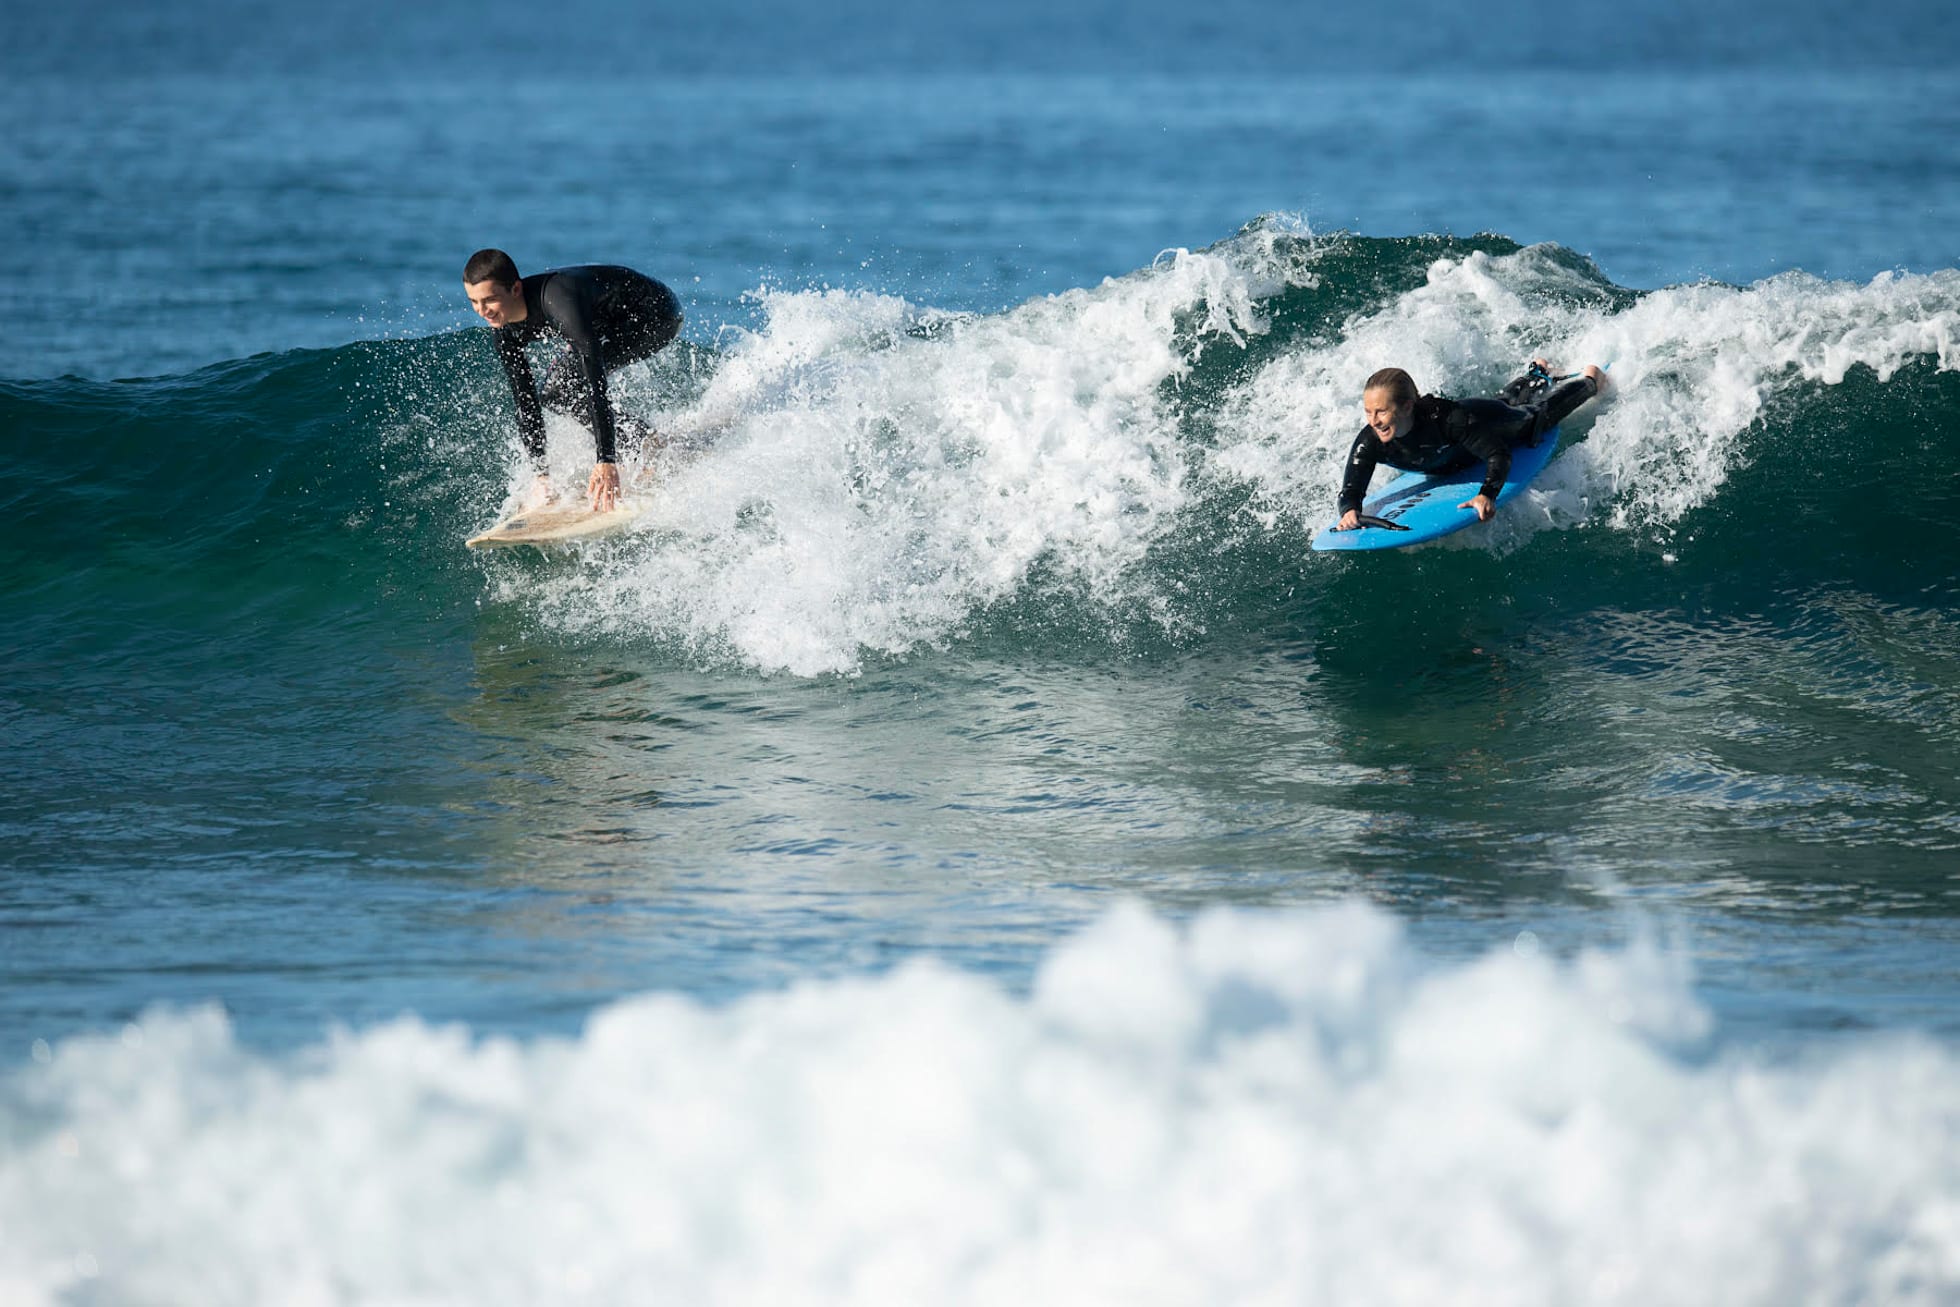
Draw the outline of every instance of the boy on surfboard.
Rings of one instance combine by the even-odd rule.
[[[1339,530],[1357,530],[1366,490],[1378,463],[1431,474],[1447,474],[1484,462],[1487,474],[1476,495],[1456,507],[1474,509],[1480,522],[1490,519],[1498,494],[1510,473],[1512,447],[1532,443],[1604,387],[1605,373],[1591,364],[1572,377],[1552,379],[1547,362],[1534,359],[1528,372],[1503,388],[1504,399],[1471,399],[1456,401],[1433,395],[1420,396],[1410,374],[1399,368],[1383,368],[1369,377],[1362,396],[1366,422],[1350,448],[1339,499]]]
[[[623,266],[593,265],[556,269],[521,280],[513,260],[500,249],[483,249],[470,256],[464,270],[465,289],[474,311],[488,323],[515,400],[520,436],[538,474],[533,494],[542,501],[552,495],[545,462],[544,407],[578,413],[594,434],[596,460],[587,488],[594,512],[611,511],[618,503],[617,431],[624,427],[636,441],[652,434],[632,417],[615,413],[607,394],[606,374],[655,354],[677,336],[684,315],[673,292],[660,282]],[[542,385],[535,384],[524,346],[550,333],[571,347],[548,365]]]

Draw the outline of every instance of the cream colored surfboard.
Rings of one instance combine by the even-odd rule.
[[[587,505],[583,494],[509,516],[465,542],[471,548],[494,548],[524,545],[546,546],[621,533],[645,513],[651,502],[645,499],[622,499],[617,508],[604,512],[594,512]]]

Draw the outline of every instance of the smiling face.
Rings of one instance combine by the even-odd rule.
[[[528,317],[520,280],[502,286],[492,278],[477,282],[465,282],[466,293],[475,312],[494,328],[523,321]]]
[[[1365,417],[1368,425],[1381,441],[1388,442],[1405,435],[1412,429],[1414,403],[1413,399],[1399,405],[1395,401],[1394,391],[1386,387],[1375,387],[1364,391],[1363,401]]]

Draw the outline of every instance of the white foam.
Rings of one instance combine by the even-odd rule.
[[[1715,496],[1749,452],[1742,436],[1781,389],[1800,382],[1835,384],[1860,363],[1885,376],[1919,356],[1960,367],[1960,273],[1883,277],[1860,287],[1793,275],[1741,289],[1712,285],[1667,288],[1615,313],[1604,285],[1550,248],[1437,260],[1423,285],[1321,337],[1293,341],[1203,412],[1186,412],[1177,388],[1200,363],[1235,355],[1267,329],[1266,307],[1281,290],[1312,285],[1329,244],[1269,221],[1208,252],[1170,251],[1150,269],[988,316],[954,316],[889,296],[835,290],[757,293],[765,324],[729,337],[704,384],[657,417],[692,452],[659,459],[663,488],[642,533],[567,570],[503,570],[500,597],[526,604],[556,629],[683,646],[700,656],[801,675],[856,672],[866,658],[946,646],[996,604],[1080,599],[1111,613],[1142,611],[1171,626],[1183,606],[1143,561],[1213,504],[1234,502],[1247,484],[1265,529],[1309,531],[1332,515],[1341,461],[1358,423],[1360,379],[1391,361],[1442,393],[1489,393],[1532,355],[1611,367],[1613,402],[1581,409],[1548,473],[1489,527],[1456,546],[1505,550],[1550,527],[1667,528]],[[579,478],[590,436],[554,417],[552,446],[561,479]]]
[[[1697,1054],[1708,1022],[1673,955],[1648,947],[1560,962],[1522,940],[1470,965],[1433,966],[1381,911],[1357,904],[1300,915],[1209,911],[1186,930],[1127,908],[1054,952],[1025,998],[926,961],[874,979],[808,983],[715,1008],[656,995],[602,1009],[577,1039],[520,1042],[403,1020],[276,1059],[240,1047],[219,1012],[154,1013],[119,1034],[66,1039],[0,1078],[0,1300],[26,1307],[57,1304],[754,1304],[1628,1303],[1950,1303],[1960,1288],[1960,1058],[1924,1039],[1836,1045],[1799,1066]]]
[[[1831,283],[1792,273],[1744,289],[1708,284],[1651,291],[1623,313],[1596,302],[1600,282],[1588,283],[1560,265],[1543,246],[1510,255],[1437,260],[1425,285],[1349,322],[1335,340],[1302,342],[1251,377],[1225,405],[1214,468],[1255,484],[1263,501],[1312,529],[1332,516],[1342,461],[1360,421],[1361,382],[1379,366],[1402,366],[1424,390],[1461,396],[1491,392],[1532,355],[1547,356],[1568,369],[1595,362],[1610,368],[1612,402],[1581,409],[1567,435],[1590,434],[1581,445],[1563,450],[1536,488],[1471,544],[1502,549],[1538,530],[1589,523],[1617,528],[1671,524],[1714,498],[1748,453],[1739,439],[1779,392],[1799,382],[1839,384],[1853,365],[1871,367],[1883,381],[1911,359],[1931,357],[1941,369],[1960,369],[1960,272],[1882,276],[1867,284]]]
[[[712,426],[720,435],[699,457],[665,459],[660,508],[627,561],[613,554],[537,600],[558,625],[674,640],[797,675],[854,670],[865,655],[944,643],[986,606],[1015,596],[1038,564],[1063,585],[1108,604],[1126,598],[1136,564],[1186,503],[1189,457],[1163,399],[1163,384],[1186,374],[1205,346],[1261,329],[1255,302],[1274,288],[1221,256],[1173,251],[1152,268],[1096,288],[1038,299],[997,317],[952,317],[885,296],[842,291],[761,293],[766,323],[757,333],[735,333],[702,396],[663,424],[681,431]]]

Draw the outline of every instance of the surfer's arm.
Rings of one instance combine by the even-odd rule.
[[[1378,462],[1379,454],[1379,443],[1370,428],[1364,426],[1355,439],[1348,454],[1342,487],[1337,503],[1340,517],[1337,527],[1342,530],[1355,529],[1366,492]]]
[[[1490,507],[1510,475],[1512,442],[1522,438],[1530,429],[1534,416],[1531,411],[1488,399],[1460,400],[1448,420],[1447,430],[1452,443],[1476,460],[1484,462],[1486,474],[1476,496],[1459,507],[1472,507],[1477,499],[1486,500],[1486,507],[1479,509],[1480,519],[1488,519]]]
[[[1462,442],[1464,447],[1484,462],[1487,473],[1477,493],[1456,507],[1473,509],[1480,521],[1488,521],[1493,514],[1497,497],[1509,475],[1512,461],[1510,448],[1501,431],[1486,429],[1469,434]]]
[[[563,273],[545,288],[542,302],[551,321],[570,346],[576,358],[583,383],[586,425],[594,433],[596,462],[609,465],[616,463],[616,434],[607,389],[605,361],[594,321],[593,291],[589,284]]]
[[[520,439],[534,466],[542,477],[546,464],[545,435],[542,408],[528,360],[522,344],[506,331],[494,332],[497,352],[507,375],[517,413]]]

